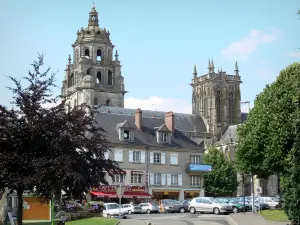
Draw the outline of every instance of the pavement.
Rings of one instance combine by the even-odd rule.
[[[283,222],[273,222],[267,221],[259,215],[250,212],[245,214],[244,213],[240,213],[228,215],[199,214],[191,214],[187,213],[181,214],[182,213],[170,214],[151,214],[129,215],[127,219],[121,219],[119,225],[150,225],[149,222],[153,225],[165,225],[168,223],[172,223],[172,225],[286,225],[289,223]]]

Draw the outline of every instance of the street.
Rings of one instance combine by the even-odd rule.
[[[143,214],[129,215],[127,219],[122,219],[120,225],[147,225],[150,221],[151,225],[164,225],[167,223],[172,223],[172,225],[230,225],[227,221],[227,216],[225,215],[221,215],[201,214],[197,214],[193,215],[188,213],[183,214],[181,213],[178,213],[174,214]]]

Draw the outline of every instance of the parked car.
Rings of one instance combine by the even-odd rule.
[[[173,207],[175,205],[180,203],[179,201],[170,199],[164,199],[160,200],[160,203],[162,207],[165,212],[171,212],[171,210]]]
[[[158,204],[154,203],[141,203],[137,206],[140,206],[142,208],[142,212],[145,213],[149,214],[152,213],[158,213],[159,209]]]
[[[245,199],[245,211],[252,211],[252,206],[246,198]],[[232,201],[237,202],[240,204],[242,204],[244,207],[244,198],[242,197],[238,197],[236,198],[232,198]]]
[[[271,209],[274,209],[279,207],[279,199],[278,199],[274,197],[260,197],[256,200],[260,203],[264,203],[268,205]]]
[[[208,212],[216,214],[224,213],[228,213],[232,212],[232,206],[227,203],[225,203],[215,198],[207,197],[195,197],[197,198],[193,198],[189,205],[189,211],[193,214],[195,214],[197,212]]]
[[[137,205],[127,204],[123,204],[122,207],[126,213],[131,214],[142,213],[142,209],[141,207]]]
[[[169,212],[177,212],[184,213],[189,211],[189,205],[191,201],[192,200],[184,200],[180,202],[176,204],[175,204],[169,208]]]
[[[227,203],[232,206],[232,212],[235,213],[241,212],[244,211],[244,205],[238,202],[239,201],[234,201],[234,199],[232,198],[216,198],[225,203]]]
[[[126,218],[126,216],[123,209],[122,208],[119,204],[115,203],[104,203],[103,206],[103,217],[111,218],[112,217],[118,217],[120,214],[122,218]]]

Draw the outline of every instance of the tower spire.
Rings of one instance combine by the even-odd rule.
[[[239,76],[239,71],[237,61],[235,63],[235,71],[234,69],[235,72],[235,76]]]
[[[116,49],[115,57],[115,61],[118,61],[118,55],[119,57],[118,52]]]
[[[214,65],[214,62],[212,58],[211,63],[211,71],[214,72],[214,67],[215,69]]]
[[[89,14],[89,18],[88,25],[91,26],[99,26],[98,21],[98,14],[95,8],[94,1],[93,2],[93,6]]]
[[[71,64],[71,58],[70,53],[68,59],[68,64]]]
[[[193,73],[195,79],[197,76],[197,71],[196,64],[194,64],[194,68]]]

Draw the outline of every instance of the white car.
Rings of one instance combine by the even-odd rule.
[[[132,214],[141,213],[142,213],[142,208],[140,206],[129,204],[123,204],[122,207],[124,211],[124,213]]]
[[[119,204],[115,203],[104,203],[103,206],[103,217],[111,218],[112,217],[118,217],[120,214],[121,218],[126,218],[126,216],[123,209],[122,208]]]
[[[140,206],[142,208],[142,212],[145,213],[149,214],[152,213],[158,213],[159,211],[159,206],[155,203],[141,203],[137,206]]]
[[[195,197],[197,198],[193,198],[189,205],[189,211],[193,214],[195,214],[197,212],[208,212],[216,214],[224,213],[228,213],[232,212],[232,207],[230,204],[222,202],[223,201],[214,198],[206,197]]]

